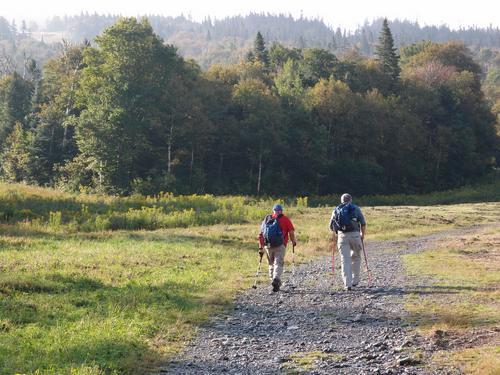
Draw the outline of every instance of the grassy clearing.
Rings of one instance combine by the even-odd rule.
[[[437,332],[451,333],[456,339],[465,338],[469,345],[476,342],[475,347],[464,349],[458,348],[451,350],[438,352],[434,357],[434,363],[438,365],[455,364],[467,373],[476,374],[498,374],[500,370],[498,358],[500,335],[498,329],[500,322],[500,226],[496,225],[479,231],[473,234],[460,236],[442,241],[436,249],[422,253],[405,256],[405,265],[411,275],[432,277],[433,282],[427,287],[417,288],[416,292],[407,299],[406,306],[411,315],[410,319],[418,325],[420,331],[427,335],[431,336]],[[491,332],[487,339],[477,340],[477,333],[484,331]]]
[[[227,307],[237,293],[251,285],[257,264],[256,239],[259,222],[274,202],[269,200],[258,201],[242,197],[174,196],[117,198],[66,194],[47,189],[0,184],[0,290],[0,373],[53,374],[130,374],[145,373],[178,351],[194,333],[197,326],[212,314]],[[368,239],[402,238],[475,223],[499,221],[500,203],[437,207],[363,207],[370,227]],[[297,199],[292,207],[286,205],[286,211],[296,225],[299,243],[296,253],[296,261],[303,261],[330,251],[328,223],[332,207],[307,208],[307,199]],[[128,218],[115,228],[95,224],[114,215]],[[195,212],[195,220],[185,221],[182,215],[187,211]],[[127,222],[129,216],[134,217],[141,210],[140,217]],[[157,229],[146,231],[137,228]]]
[[[21,239],[7,232],[2,238],[0,285],[0,374],[30,373],[37,369],[44,373],[110,373],[144,373],[147,369],[179,348],[193,331],[193,327],[229,303],[235,292],[249,286],[248,269],[254,268],[255,256],[247,247],[199,236],[191,236],[180,231],[121,233],[93,235],[37,235]]]
[[[500,202],[487,203],[465,204],[426,207],[414,206],[402,206],[362,207],[368,226],[367,231],[368,235],[367,240],[380,240],[399,239],[430,234],[455,228],[468,227],[473,225],[500,222]],[[332,210],[331,206],[322,208],[293,209],[292,212],[296,225],[300,230],[301,239],[309,242],[308,252],[321,252],[329,246],[328,241],[331,236],[328,225]]]
[[[500,372],[500,347],[485,346],[482,346],[471,349],[458,350],[451,352],[441,351],[436,354],[434,358],[435,363],[442,364],[454,363],[459,365],[465,374],[480,375],[498,375]]]

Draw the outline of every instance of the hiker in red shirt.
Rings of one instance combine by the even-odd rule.
[[[283,272],[284,260],[286,249],[289,239],[291,240],[294,247],[296,246],[296,241],[294,231],[294,227],[290,219],[283,214],[283,208],[280,204],[276,204],[273,208],[273,214],[266,216],[261,226],[261,231],[259,237],[259,254],[262,256],[265,250],[268,259],[269,269],[269,276],[272,282],[273,292],[278,292],[281,285],[281,277]]]

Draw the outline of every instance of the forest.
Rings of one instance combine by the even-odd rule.
[[[198,62],[181,55],[175,46],[155,32],[155,18],[119,18],[91,41],[66,42],[44,64],[24,54],[22,69],[7,69],[9,61],[5,52],[1,61],[4,68],[0,84],[0,129],[1,177],[6,181],[59,187],[67,190],[121,194],[156,194],[160,192],[268,195],[323,195],[344,191],[362,194],[417,193],[454,188],[486,178],[499,166],[500,154],[497,120],[499,105],[500,57],[495,49],[480,50],[476,56],[466,44],[454,41],[438,42],[427,40],[397,44],[387,20],[383,20],[377,35],[373,35],[373,51],[365,53],[357,47],[340,50],[338,46],[293,46],[266,36],[266,32],[257,31],[244,55],[236,63],[212,64],[203,70]],[[498,30],[491,30],[490,44],[498,43]],[[489,63],[487,74],[478,56]],[[331,43],[341,40],[330,36]]]

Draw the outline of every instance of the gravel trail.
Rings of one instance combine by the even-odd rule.
[[[400,256],[428,248],[441,238],[465,231],[445,231],[438,234],[406,240],[367,243],[366,249],[374,280],[370,288],[363,268],[361,285],[351,291],[343,291],[339,268],[332,279],[331,258],[324,257],[297,267],[293,275],[289,266],[283,278],[285,284],[279,293],[271,293],[264,274],[257,289],[248,291],[239,296],[233,309],[224,315],[219,315],[199,329],[195,339],[180,356],[164,366],[163,374],[284,374],[288,373],[335,374],[459,374],[448,369],[431,369],[425,366],[426,359],[435,348],[435,340],[422,338],[413,332],[405,319],[406,313],[403,308],[403,296],[417,290],[426,280],[410,280],[405,274]],[[340,258],[337,253],[336,262],[339,267]]]

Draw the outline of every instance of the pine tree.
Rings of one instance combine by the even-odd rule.
[[[367,34],[365,29],[362,29],[360,46],[361,50],[361,51],[365,56],[369,56],[371,51],[370,50],[370,43],[369,45]]]
[[[10,182],[30,181],[30,168],[31,164],[30,150],[32,142],[32,133],[23,129],[23,124],[16,122],[11,133],[6,140],[3,152],[0,156],[1,162],[0,173],[4,179]]]
[[[337,51],[338,47],[335,37],[335,34],[332,34],[331,40],[329,44],[328,49],[331,51],[329,52],[335,53]]]
[[[387,19],[384,19],[383,24],[382,30],[379,37],[379,42],[376,46],[375,50],[375,54],[381,66],[382,70],[386,75],[390,77],[393,82],[395,82],[398,80],[400,73],[399,61],[399,57],[396,52],[396,48],[394,46],[394,40],[391,32],[389,28]]]
[[[337,28],[335,33],[334,36],[337,42],[337,50],[338,52],[342,52],[344,48],[344,41],[341,29],[339,28]]]
[[[26,116],[31,112],[31,102],[33,90],[33,85],[24,79],[16,72],[10,76],[5,77],[0,80],[0,148],[1,148],[7,137],[11,132],[16,122],[25,123]]]
[[[264,39],[262,35],[259,30],[256,36],[254,43],[253,58],[254,56],[255,61],[261,62],[266,68],[269,64],[269,58],[268,53],[266,49]]]

